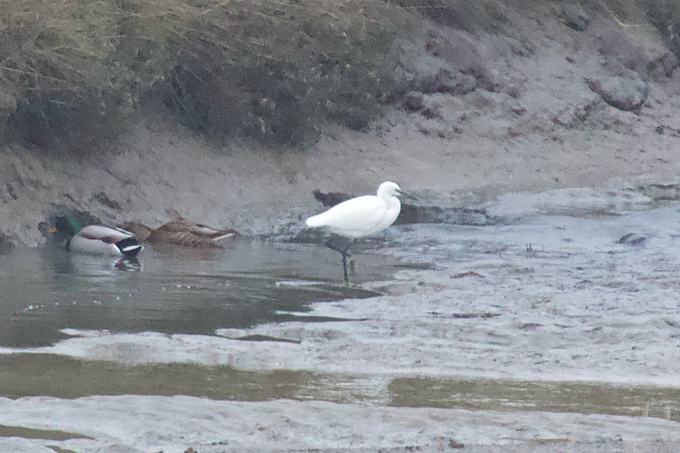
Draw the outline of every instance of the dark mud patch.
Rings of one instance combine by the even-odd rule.
[[[680,200],[680,184],[650,184],[648,185],[640,186],[636,187],[638,192],[650,198],[655,202],[675,202]]]

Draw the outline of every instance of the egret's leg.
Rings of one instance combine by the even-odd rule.
[[[326,242],[326,246],[342,254],[342,260],[345,283],[349,286],[349,282],[347,266],[347,258],[351,256],[348,251],[350,247],[354,240],[340,236],[333,236]]]
[[[325,245],[332,250],[345,254],[345,253],[349,256],[348,250],[352,243],[353,243],[353,239],[348,238],[341,236],[333,235],[326,241]]]
[[[347,257],[350,255],[345,251],[346,252],[342,252],[342,258],[344,277],[345,283],[348,287],[350,285],[347,268]]]

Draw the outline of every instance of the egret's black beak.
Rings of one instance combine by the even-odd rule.
[[[409,198],[415,201],[417,201],[417,198],[416,198],[401,190],[397,190],[397,191],[399,194]]]

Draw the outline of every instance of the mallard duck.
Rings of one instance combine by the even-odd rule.
[[[64,217],[57,219],[55,226],[51,231],[56,232],[67,237],[65,244],[67,250],[76,252],[101,255],[118,256],[123,256],[127,258],[134,258],[143,248],[133,234],[128,231],[118,228],[101,225],[90,225],[80,229],[75,220]]]
[[[90,225],[81,230],[67,241],[66,246],[68,250],[78,252],[118,256],[124,256],[128,258],[134,258],[143,248],[135,237],[129,232],[125,230],[101,225]]]
[[[189,247],[212,248],[221,248],[225,239],[235,236],[237,232],[233,230],[219,230],[181,217],[171,221],[152,231],[146,240],[150,243],[155,244],[169,244]]]

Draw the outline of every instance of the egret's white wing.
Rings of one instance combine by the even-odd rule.
[[[376,228],[380,226],[387,212],[387,206],[384,201],[375,196],[368,195],[351,199],[339,204],[327,211],[314,217],[307,218],[307,225],[311,227],[325,227],[332,232],[341,235],[355,238],[374,233]]]

